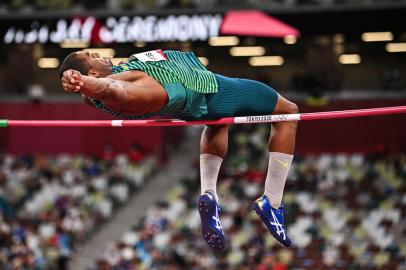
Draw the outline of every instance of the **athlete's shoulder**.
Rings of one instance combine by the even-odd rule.
[[[177,56],[184,55],[188,55],[195,56],[195,53],[191,51],[183,52],[185,51],[169,50],[164,50],[165,55],[168,56],[174,56],[179,55]]]

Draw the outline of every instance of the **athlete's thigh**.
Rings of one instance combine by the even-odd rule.
[[[275,89],[261,82],[252,80],[244,79],[239,79],[240,84],[237,93],[239,97],[238,109],[235,116],[258,115],[265,115],[273,113],[277,104],[278,94]]]
[[[229,129],[230,125],[228,124],[217,124],[219,125],[215,124],[217,125],[206,125],[206,128],[211,130],[212,132],[216,132],[216,133],[218,132],[227,133]]]

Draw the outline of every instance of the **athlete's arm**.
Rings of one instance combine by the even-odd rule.
[[[110,107],[124,112],[141,113],[153,112],[158,110],[165,106],[167,99],[166,93],[160,84],[145,77],[136,72],[125,72],[118,74],[109,76],[105,78],[97,78],[80,74],[79,72],[72,70],[65,71],[61,80],[63,88],[69,92],[80,92],[86,96],[100,101]]]

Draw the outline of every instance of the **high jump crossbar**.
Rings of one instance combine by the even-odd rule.
[[[406,106],[397,106],[395,107],[387,107],[363,109],[321,112],[290,114],[281,114],[254,116],[232,117],[223,118],[216,120],[187,121],[175,119],[160,119],[138,120],[14,120],[0,119],[0,127],[6,128],[15,127],[129,127],[152,126],[179,126],[202,125],[231,124],[271,123],[273,122],[296,121],[304,121],[330,119],[335,119],[359,117],[386,115],[406,114]]]

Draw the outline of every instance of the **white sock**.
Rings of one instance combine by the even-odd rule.
[[[264,194],[268,196],[269,199],[272,206],[277,209],[281,205],[284,188],[288,173],[293,159],[293,155],[288,154],[284,153],[274,152],[270,152],[268,171],[265,184],[265,190]]]
[[[207,154],[201,154],[200,157],[200,165],[201,187],[201,194],[202,194],[207,191],[211,191],[214,195],[218,203],[218,197],[216,191],[216,187],[218,175],[223,159],[220,157],[215,155]]]

